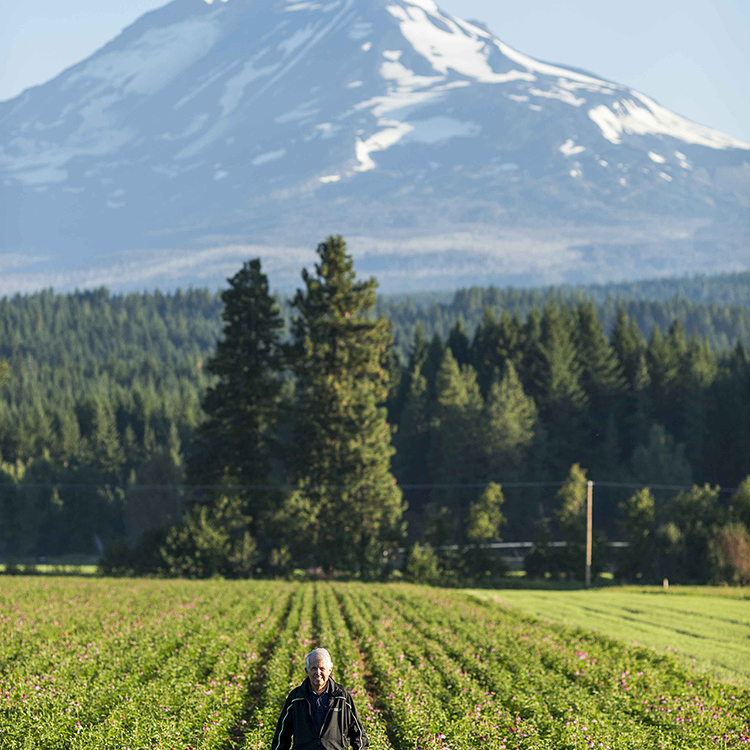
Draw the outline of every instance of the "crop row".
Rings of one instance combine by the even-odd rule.
[[[229,586],[215,599],[215,587],[181,583],[96,584],[87,581],[73,597],[60,597],[63,589],[38,587],[38,606],[23,608],[16,599],[12,603],[12,629],[4,643],[14,657],[0,677],[0,732],[3,749],[88,750],[110,748],[223,748],[247,707],[248,685],[259,668],[260,656],[275,637],[293,589],[285,585]],[[5,592],[3,604],[9,604],[9,591]]]
[[[585,746],[620,748],[686,748],[740,745],[748,741],[748,695],[696,677],[673,660],[590,634],[576,633],[564,628],[552,628],[495,606],[485,606],[456,595],[426,589],[349,586],[342,594],[352,627],[366,635],[371,658],[379,662],[382,684],[398,713],[398,726],[411,729],[403,735],[403,743],[419,747],[575,748]]]
[[[293,584],[264,582],[88,581],[43,579],[9,579],[0,596],[0,733],[2,750],[267,750],[287,692],[304,678],[304,655],[315,646],[326,646],[334,659],[334,677],[351,691],[374,750],[573,749],[588,747],[623,749],[650,747],[671,750],[711,747],[734,748],[749,742],[750,694],[695,674],[672,658],[589,633],[545,624],[510,610],[439,589],[342,583]]]

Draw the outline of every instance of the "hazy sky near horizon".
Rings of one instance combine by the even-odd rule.
[[[686,117],[750,142],[750,0],[631,0],[625,3],[603,3],[597,0],[536,0],[526,3],[497,0],[437,0],[442,9],[459,17],[482,20],[502,41],[531,56],[584,69],[639,90]],[[25,0],[4,7],[0,36],[0,100],[11,98],[30,86],[42,83],[92,53],[145,12],[166,3],[162,0],[128,0],[127,4],[93,0]]]

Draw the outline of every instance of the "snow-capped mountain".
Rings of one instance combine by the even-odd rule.
[[[49,82],[0,105],[0,293],[51,285],[61,288],[105,283],[114,287],[218,283],[250,255],[262,255],[276,285],[294,285],[317,240],[332,232],[345,234],[362,273],[376,273],[385,289],[434,288],[470,284],[605,279],[750,267],[750,144],[679,117],[643,94],[585,72],[535,60],[508,46],[481,25],[443,14],[431,0],[176,0],[140,19],[95,54]]]

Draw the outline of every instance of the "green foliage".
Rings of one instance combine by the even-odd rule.
[[[387,320],[369,316],[375,304],[375,280],[357,281],[351,258],[341,237],[330,237],[317,248],[319,259],[313,274],[303,269],[304,289],[298,291],[292,303],[296,313],[292,326],[291,367],[296,381],[293,450],[293,467],[302,492],[308,497],[315,514],[315,543],[312,551],[319,564],[370,573],[378,570],[383,551],[397,543],[402,533],[402,495],[390,470],[391,430],[383,404],[388,394],[387,351],[392,338]]]
[[[571,540],[585,539],[586,527],[586,517],[587,485],[586,470],[581,468],[578,464],[574,464],[570,469],[568,476],[556,494],[560,502],[557,517],[564,534]]]
[[[223,497],[211,505],[196,504],[189,508],[180,524],[173,526],[169,531],[161,551],[163,568],[168,575],[179,577],[198,578],[225,577],[251,578],[257,565],[257,544],[247,529],[251,520],[245,515],[243,499],[236,497]]]
[[[743,688],[750,687],[750,651],[747,635],[747,609],[750,602],[750,589],[724,586],[683,587],[671,585],[665,590],[660,579],[657,586],[600,587],[594,590],[539,590],[505,589],[499,592],[481,591],[475,593],[484,599],[497,600],[546,622],[596,632],[598,639],[613,638],[624,644],[638,643],[661,655],[671,654],[681,662],[682,668],[694,674],[684,686],[688,689],[698,675],[707,680],[723,679]]]
[[[488,475],[499,476],[518,472],[534,437],[537,423],[537,410],[533,399],[524,393],[523,387],[512,362],[508,361],[502,379],[492,383],[485,403],[481,421],[483,429],[483,444],[487,457]]]
[[[466,578],[475,583],[494,580],[499,573],[505,572],[505,565],[496,552],[484,546],[487,542],[500,541],[500,528],[508,522],[502,512],[502,506],[505,501],[501,485],[491,481],[474,502],[470,503],[465,524],[465,539],[467,543],[462,552],[462,573]]]
[[[446,348],[435,381],[435,399],[432,410],[432,421],[430,427],[430,454],[428,459],[433,481],[438,484],[459,484],[475,480],[480,464],[477,448],[481,439],[481,417],[483,401],[473,368],[469,364],[460,367],[450,348]],[[451,491],[437,489],[433,499],[437,502],[444,502],[446,497],[454,495]]]
[[[746,528],[750,528],[750,476],[747,476],[741,483],[730,499],[730,504],[729,517],[734,520],[744,524]]]
[[[730,522],[716,529],[709,543],[709,555],[713,564],[715,582],[737,585],[750,585],[750,534],[744,523]]]
[[[621,524],[624,534],[624,540],[630,545],[621,551],[618,562],[618,575],[630,581],[654,579],[654,557],[655,551],[654,535],[656,515],[654,498],[648,488],[642,488],[619,504]]]
[[[518,483],[559,482],[573,462],[586,465],[593,479],[651,486],[656,498],[651,577],[680,557],[684,534],[659,487],[688,487],[694,479],[733,487],[747,475],[750,450],[750,357],[738,340],[750,341],[747,308],[719,308],[711,299],[738,304],[747,285],[744,276],[574,290],[471,289],[456,294],[375,299],[373,282],[358,282],[342,242],[332,237],[317,273],[306,274],[301,307],[274,300],[257,260],[244,264],[221,297],[202,291],[115,296],[103,290],[63,295],[48,292],[0,301],[0,357],[13,372],[0,393],[0,452],[6,464],[0,488],[0,555],[95,554],[100,547],[126,541],[132,549],[154,524],[170,525],[194,499],[211,504],[224,495],[243,496],[249,535],[258,542],[258,564],[267,573],[320,562],[374,575],[402,532],[402,504],[394,476],[407,494],[410,538],[439,545],[463,542],[467,513],[487,481],[503,481],[510,538],[528,538],[534,507],[548,501],[544,487],[513,487]],[[613,489],[596,497],[596,527],[615,532],[618,505],[631,491]],[[750,522],[741,493],[718,523]],[[347,515],[364,519],[362,535],[343,525],[332,537],[322,534]],[[555,516],[548,538],[560,539],[565,532]],[[556,550],[550,547],[545,572],[553,573]],[[646,300],[642,289],[651,289],[660,301]],[[246,488],[255,484],[280,487],[275,491]],[[692,302],[665,291],[689,294]],[[700,579],[713,575],[710,562]]]
[[[405,578],[414,583],[419,583],[433,585],[437,585],[440,581],[442,576],[442,572],[439,558],[432,546],[428,542],[422,545],[416,543],[411,546],[407,555],[404,571]]]
[[[466,525],[466,539],[471,543],[476,543],[494,541],[500,541],[499,533],[500,527],[508,523],[501,510],[504,500],[501,485],[491,481],[486,487],[477,500],[470,505]]]
[[[583,579],[585,571],[587,524],[587,483],[586,471],[577,464],[570,467],[569,475],[556,494],[560,503],[555,514],[566,546],[558,551],[554,565],[557,572],[578,580]],[[607,556],[606,535],[600,530],[596,530],[593,535],[592,562],[592,575],[596,576],[608,564]]]
[[[724,514],[719,501],[719,488],[705,485],[702,487],[694,486],[689,490],[679,492],[671,501],[667,509],[666,521],[659,530],[661,553],[663,557],[660,568],[664,577],[678,583],[706,583],[711,577],[710,542],[716,527],[722,524]]]
[[[196,448],[191,457],[191,474],[204,484],[228,481],[243,484],[262,484],[268,480],[281,410],[282,372],[283,366],[280,335],[284,325],[278,304],[270,294],[267,277],[262,273],[259,259],[254,259],[244,264],[241,270],[228,280],[229,287],[220,294],[224,305],[222,313],[223,330],[214,355],[208,360],[207,370],[216,377],[216,382],[207,389],[202,406],[207,418],[199,429]]]
[[[632,474],[635,481],[644,485],[661,485],[675,487],[690,485],[692,481],[692,471],[686,458],[684,445],[677,444],[661,424],[653,424],[649,430],[647,442],[638,446],[633,453],[631,462],[632,468]]]

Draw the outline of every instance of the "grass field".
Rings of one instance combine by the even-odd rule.
[[[583,748],[693,750],[700,748],[735,748],[750,742],[750,693],[700,676],[671,656],[537,619],[460,592],[402,585],[206,581],[202,582],[25,577],[4,578],[0,596],[0,748],[8,750],[268,750],[279,711],[289,689],[303,680],[303,655],[318,644],[332,651],[335,678],[351,690],[374,750],[527,750],[576,750]]]
[[[614,587],[609,588],[575,591],[506,590],[491,592],[483,590],[473,592],[477,597],[505,603],[545,620],[597,631],[627,643],[634,643],[675,654],[685,663],[704,669],[720,678],[750,688],[750,590],[724,587],[673,587],[666,591],[660,587]]]

